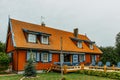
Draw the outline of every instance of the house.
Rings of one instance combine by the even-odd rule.
[[[63,58],[64,62],[73,62],[73,63],[77,62],[81,62],[85,64],[90,63],[93,61],[99,61],[100,56],[102,53],[100,49],[95,45],[95,42],[90,40],[86,35],[78,34],[78,29],[76,28],[73,33],[71,32],[66,31],[52,28],[50,27],[48,27],[44,24],[38,25],[21,21],[9,18],[9,22],[7,35],[6,44],[6,52],[12,59],[12,70],[18,72],[16,73],[20,73],[23,71],[26,64],[30,57],[31,51],[32,53],[34,58],[34,62],[36,62],[36,69],[39,71],[47,69],[52,65],[50,64],[54,64],[54,62],[60,62],[60,56],[61,50],[62,48]]]

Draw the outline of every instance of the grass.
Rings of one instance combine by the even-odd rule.
[[[68,73],[70,74],[63,75],[69,80],[114,80],[112,79],[101,77],[91,76],[80,74],[72,73]],[[44,73],[36,75],[39,77],[33,78],[26,78],[23,80],[60,80],[61,76],[61,74],[60,73],[56,73],[50,72],[52,73]],[[10,76],[0,76],[0,80],[20,80],[20,78],[24,77],[21,75],[12,75]]]

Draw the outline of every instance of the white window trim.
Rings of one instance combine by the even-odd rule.
[[[41,36],[41,43],[44,44],[48,44],[49,43],[49,39],[48,38],[50,37],[46,36]],[[43,37],[47,37],[47,41],[45,42],[43,39]]]
[[[36,39],[37,41],[36,36],[35,34],[28,34],[28,42],[36,43]]]
[[[77,43],[77,47],[82,48],[82,42],[78,41]]]

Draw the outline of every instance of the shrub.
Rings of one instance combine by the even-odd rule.
[[[61,80],[69,80],[67,77],[63,76]]]
[[[77,73],[89,75],[93,76],[106,77],[113,79],[119,79],[120,80],[120,73],[116,72],[106,72],[100,71],[88,70],[82,70],[78,72]]]
[[[29,59],[31,60],[28,60],[28,63],[26,67],[25,68],[24,76],[27,77],[36,77],[37,73],[36,72],[35,67],[33,63],[33,60]]]
[[[0,52],[0,71],[2,71],[7,70],[10,62],[10,60],[7,54],[3,52]]]

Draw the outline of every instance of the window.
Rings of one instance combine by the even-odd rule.
[[[37,52],[36,55],[36,60],[37,62],[40,61],[41,54],[39,53],[41,52]]]
[[[92,62],[96,62],[96,55],[91,55],[92,61]]]
[[[42,61],[44,62],[48,62],[48,53],[43,53],[43,57],[42,55],[43,59]]]
[[[77,44],[78,47],[81,48],[82,48],[82,42],[78,41]]]
[[[42,53],[34,51],[27,51],[27,56],[26,54],[27,62],[30,58],[33,59],[34,62],[40,62],[40,61],[44,62],[48,62],[52,61],[52,54],[51,53],[43,52]]]
[[[34,51],[27,51],[27,62],[30,58],[34,61],[32,62],[36,62],[37,57],[36,56],[37,53]]]
[[[13,60],[13,53],[11,51],[9,54],[8,52],[9,59],[10,57],[10,62],[14,61]]]
[[[12,58],[12,54],[14,53],[8,53],[8,55],[11,59]]]
[[[36,43],[36,35],[32,34],[28,34],[28,42],[31,42]]]
[[[80,62],[84,62],[85,60],[85,54],[80,54],[79,56],[79,60]]]
[[[93,49],[93,44],[89,44],[90,49]]]
[[[52,54],[50,53],[45,52],[41,53],[41,61],[44,62],[48,62],[52,61]]]
[[[48,44],[48,36],[41,36],[41,43],[44,44]]]

